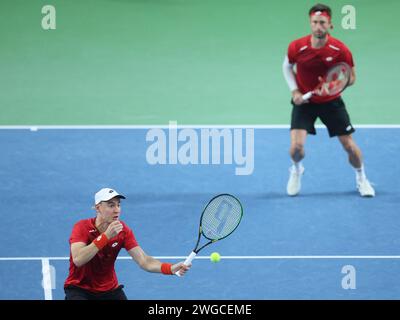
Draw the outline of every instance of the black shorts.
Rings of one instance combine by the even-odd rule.
[[[344,135],[348,135],[354,132],[355,130],[350,121],[350,118],[343,101],[340,97],[336,99],[325,103],[318,104],[312,103],[303,104],[298,106],[293,104],[293,100],[291,102],[293,106],[291,118],[291,129],[305,129],[310,134],[316,135],[316,131],[314,125],[318,117],[326,125],[330,137]]]
[[[107,291],[103,293],[94,293],[79,287],[75,286],[69,286],[64,288],[65,294],[65,300],[128,300],[123,290],[124,285],[120,285],[119,287],[113,290]]]

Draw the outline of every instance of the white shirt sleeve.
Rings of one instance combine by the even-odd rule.
[[[293,64],[290,64],[288,58],[288,56],[286,55],[284,60],[282,68],[284,76],[290,90],[291,91],[298,89],[297,83],[295,77],[293,70]]]

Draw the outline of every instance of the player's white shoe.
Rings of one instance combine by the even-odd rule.
[[[375,195],[375,191],[373,187],[371,185],[369,181],[365,178],[363,179],[357,179],[357,188],[359,192],[362,197],[374,197]]]
[[[289,180],[287,186],[287,194],[290,196],[295,196],[300,192],[301,186],[301,178],[305,170],[303,166],[302,166],[297,170],[295,166],[293,164],[289,169],[290,175]]]

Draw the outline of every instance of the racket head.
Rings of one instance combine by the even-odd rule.
[[[322,81],[314,91],[314,94],[321,96],[333,96],[337,95],[343,91],[348,85],[350,81],[351,72],[351,68],[348,64],[344,62],[340,62],[331,67],[326,74]]]
[[[213,242],[226,238],[228,236],[236,230],[240,223],[243,215],[243,208],[241,202],[234,196],[230,194],[219,194],[210,200],[203,211],[200,220],[200,231],[203,236]]]

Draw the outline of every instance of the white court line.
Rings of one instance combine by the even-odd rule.
[[[0,125],[0,130],[29,130],[33,131],[42,130],[95,130],[102,129],[100,130],[109,129],[154,129],[152,128],[168,129],[170,125]],[[251,128],[256,129],[288,129],[291,127],[287,124],[267,125],[179,125],[178,123],[177,128],[191,128],[195,129],[210,128],[222,128],[232,129],[236,128],[243,129]],[[359,125],[354,125],[355,128],[378,129],[400,129],[400,124],[361,124]],[[326,126],[319,124],[314,127],[320,129]]]
[[[49,259],[47,258],[43,258],[42,261],[42,268],[43,280],[42,284],[44,291],[45,300],[52,300],[52,288],[51,273]]]
[[[236,259],[240,260],[247,259],[263,260],[284,259],[400,259],[400,255],[270,255],[266,256],[221,256],[222,259]],[[43,260],[69,260],[69,257],[0,257],[0,261],[20,261],[41,260],[43,265]],[[154,256],[154,258],[159,259],[170,259],[174,260],[181,259],[186,259],[186,256]],[[116,259],[121,260],[126,260],[133,259],[129,256],[121,256]],[[195,259],[209,259],[209,256],[196,256]]]

